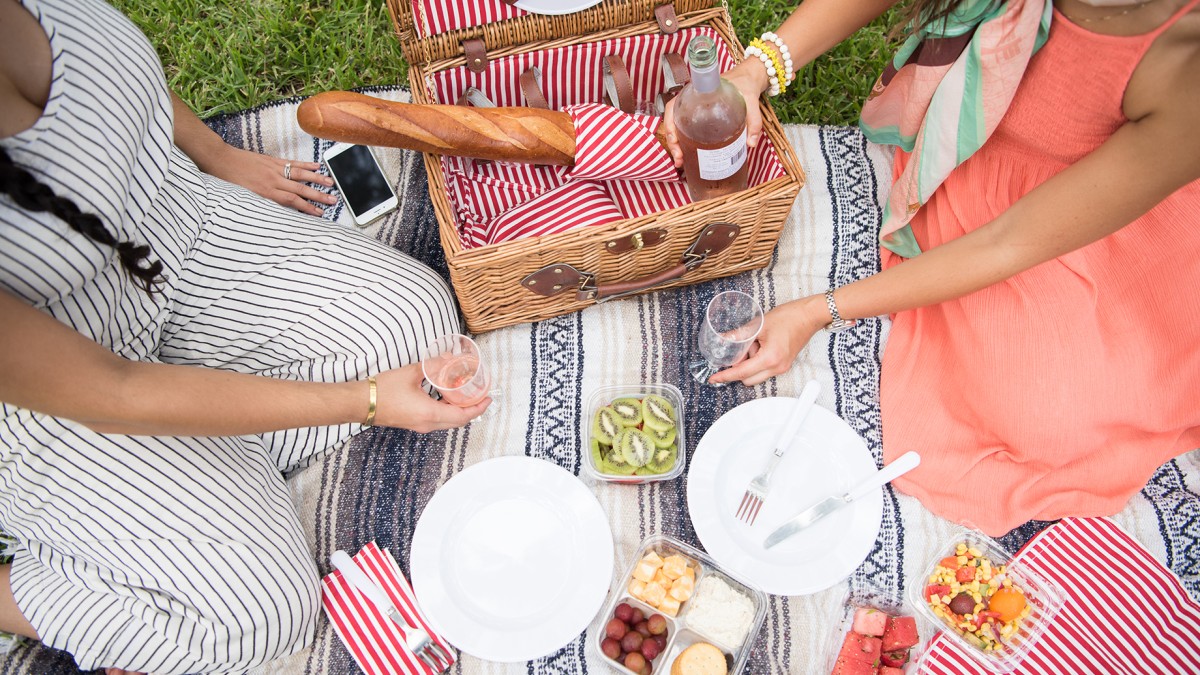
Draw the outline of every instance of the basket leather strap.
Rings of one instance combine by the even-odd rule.
[[[462,44],[466,60],[466,65],[469,70],[476,73],[482,73],[487,70],[488,62],[488,58],[486,46],[483,40],[479,39],[467,39]]]
[[[654,12],[660,31],[665,34],[673,34],[679,30],[679,25],[674,6],[672,3],[655,6]]]
[[[622,58],[618,55],[610,54],[603,57],[603,68],[605,95],[609,104],[614,106],[626,113],[633,114],[636,104],[631,78]]]
[[[656,98],[656,107],[658,114],[662,116],[668,102],[674,98],[690,80],[690,72],[681,55],[674,52],[669,52],[661,55],[660,62],[664,79],[664,91],[658,94]]]
[[[740,232],[740,226],[730,223],[711,223],[703,229],[695,241],[683,254],[678,262],[669,268],[635,280],[604,283],[598,282],[594,273],[585,272],[567,264],[548,265],[524,278],[520,284],[529,291],[549,297],[574,288],[576,300],[583,301],[590,300],[605,301],[640,292],[677,279],[698,268],[710,257],[723,251],[733,243]]]
[[[455,101],[455,105],[468,107],[473,106],[479,108],[491,108],[496,106],[482,91],[475,87],[468,87],[459,98]]]
[[[536,66],[532,66],[522,72],[519,78],[520,87],[525,98],[527,106],[537,108],[548,109],[550,106],[542,91],[541,84],[541,70]]]

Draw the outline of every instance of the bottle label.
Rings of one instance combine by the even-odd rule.
[[[721,180],[729,177],[738,172],[745,163],[747,156],[747,133],[744,128],[739,137],[726,146],[716,149],[697,149],[698,172],[701,179],[708,180]]]

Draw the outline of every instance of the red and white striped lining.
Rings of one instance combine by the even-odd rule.
[[[415,657],[406,647],[401,630],[372,603],[350,586],[337,570],[322,579],[322,604],[335,630],[366,675],[430,675],[437,672]],[[354,562],[379,586],[409,623],[422,626],[441,647],[453,658],[454,651],[444,639],[434,633],[417,609],[412,589],[389,551],[382,550],[372,541],[353,557]]]
[[[1190,598],[1176,577],[1134,539],[1108,518],[1067,518],[1036,536],[1013,559],[1059,585],[1065,592],[1066,604],[1014,672],[1019,673],[1075,675],[1079,673],[1200,674],[1200,605]],[[918,672],[924,675],[959,675],[989,672],[940,633],[929,645]]]
[[[411,0],[416,33],[421,38],[509,19],[529,14],[525,11],[496,0],[474,0],[467,2],[460,0]]]
[[[603,83],[602,58],[612,53],[621,56],[630,73],[639,110],[652,108],[653,100],[665,85],[659,59],[666,52],[684,53],[689,39],[702,33],[717,41],[722,71],[735,65],[722,39],[710,27],[702,26],[682,30],[674,34],[635,36],[574,45],[493,59],[484,73],[474,73],[462,66],[429,75],[428,85],[437,102],[455,103],[468,87],[475,87],[498,106],[521,106],[525,103],[518,82],[521,73],[534,65],[540,68],[547,101],[552,109],[564,109],[602,102]],[[489,222],[523,202],[567,183],[572,177],[570,168],[468,161],[452,157],[442,157],[442,167],[464,248],[487,245]],[[640,217],[691,203],[682,183],[655,183],[613,179],[606,182],[606,190],[626,218]],[[751,187],[780,177],[785,173],[771,142],[764,136],[749,157],[749,183]],[[614,139],[604,139],[604,133],[576,127],[576,135],[585,139],[584,147],[577,149],[577,164],[585,167],[593,161],[585,153],[596,149],[605,155],[605,163],[621,159],[623,138],[619,132]],[[629,160],[631,166],[656,166],[648,154],[646,159]],[[652,134],[656,118],[636,117]],[[662,153],[657,144],[647,152]],[[612,117],[596,116],[602,124]]]
[[[571,181],[519,206],[492,221],[487,228],[486,244],[493,244],[525,238],[554,234],[579,227],[595,226],[621,220],[625,217],[601,183],[586,181]]]

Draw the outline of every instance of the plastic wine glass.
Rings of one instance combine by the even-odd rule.
[[[696,382],[708,384],[708,378],[720,370],[736,363],[743,358],[761,330],[764,320],[764,313],[758,302],[752,297],[739,291],[726,291],[718,294],[710,301],[706,309],[698,341],[701,354],[704,358],[692,362],[689,369]]]
[[[453,333],[438,337],[425,349],[421,363],[425,378],[441,395],[445,401],[459,407],[470,407],[480,402],[489,395],[490,377],[478,346],[471,338],[461,334]]]

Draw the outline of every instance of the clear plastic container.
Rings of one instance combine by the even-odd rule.
[[[945,545],[933,551],[926,564],[920,568],[921,575],[913,579],[908,588],[909,602],[929,624],[940,630],[954,643],[991,673],[1006,673],[1013,671],[1023,660],[1063,607],[1065,596],[1061,588],[1018,562],[1012,564],[1012,556],[997,542],[979,531],[968,528],[960,528]],[[1023,591],[1030,613],[1020,621],[1015,632],[996,650],[986,650],[966,639],[961,631],[935,613],[924,596],[931,578],[941,559],[955,555],[959,542],[978,550],[994,567],[1003,566],[1013,585]]]
[[[583,467],[589,475],[597,480],[616,483],[636,484],[675,479],[683,473],[686,463],[686,439],[684,429],[683,404],[682,394],[678,388],[668,383],[656,384],[614,385],[602,386],[591,392],[586,399],[585,414],[581,419],[583,446],[581,450]],[[677,456],[674,466],[666,473],[646,475],[619,475],[601,472],[592,456],[591,447],[593,421],[598,410],[618,398],[625,397],[643,398],[651,394],[661,396],[671,403],[676,412],[676,440]]]
[[[609,600],[589,631],[588,647],[616,672],[628,675],[639,675],[620,663],[604,656],[601,645],[606,637],[606,626],[620,603],[627,603],[643,611],[647,617],[655,613],[663,614],[667,621],[667,640],[665,648],[651,663],[652,673],[667,675],[675,659],[688,647],[704,641],[716,647],[725,655],[728,673],[742,673],[767,612],[767,595],[726,573],[706,554],[674,538],[664,535],[655,535],[645,539],[629,565],[617,579],[610,594]],[[673,554],[682,555],[696,570],[695,582],[696,592],[691,598],[681,603],[678,615],[673,617],[630,595],[628,588],[638,563],[652,550],[664,558]],[[748,598],[753,606],[753,614],[742,638],[735,644],[728,644],[717,636],[706,633],[689,622],[688,616],[705,578],[717,577],[734,590]]]
[[[869,589],[854,598],[847,591],[830,622],[832,627],[825,643],[824,651],[825,655],[823,672],[833,672],[847,636],[852,631],[855,615],[859,609],[873,609],[894,617],[912,617],[917,620],[918,643],[908,649],[907,659],[902,665],[894,666],[907,673],[916,671],[915,665],[919,659],[928,640],[934,632],[918,618],[916,610],[906,602],[897,602],[882,591]]]

